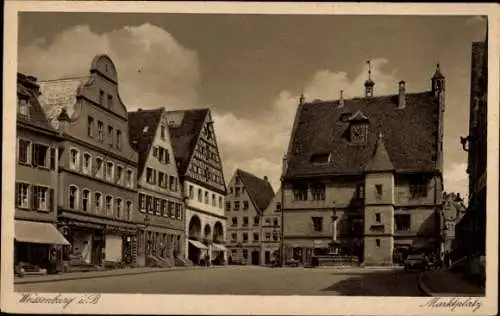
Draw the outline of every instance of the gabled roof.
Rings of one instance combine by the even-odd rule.
[[[344,100],[344,106],[339,108],[338,101],[314,102],[306,103],[298,107],[287,155],[288,160],[285,178],[343,174],[363,174],[368,163],[372,160],[378,136],[382,132],[384,136],[384,147],[396,171],[433,172],[437,170],[438,118],[440,109],[431,91],[418,93],[406,93],[406,107],[398,110],[398,95],[383,96],[367,98],[357,98]],[[357,113],[360,110],[367,119],[368,129],[367,142],[363,145],[351,144],[347,136],[351,122],[339,119],[345,113]],[[330,162],[326,164],[313,164],[309,161],[312,154],[331,152]]]
[[[21,122],[35,127],[44,129],[51,132],[56,132],[49,122],[39,101],[39,93],[36,91],[39,89],[39,85],[35,82],[35,78],[26,76],[26,75],[18,73],[17,78],[17,93],[23,95],[28,98],[29,104],[29,115],[22,115],[18,113],[17,118],[18,122]]]
[[[365,170],[365,171],[370,172],[374,172],[393,171],[394,167],[391,161],[388,153],[386,148],[384,144],[382,133],[380,133],[375,147],[375,151],[372,158],[369,162]]]
[[[195,148],[198,138],[203,126],[206,116],[208,115],[209,109],[192,109],[194,110],[171,111],[167,111],[167,117],[178,115],[182,115],[182,119],[179,124],[173,125],[169,124],[169,132],[171,137],[172,147],[175,157],[179,174],[181,176],[186,173],[190,160]]]
[[[157,108],[159,109],[145,110],[140,110],[132,112],[128,112],[129,138],[130,144],[134,150],[138,152],[139,159],[138,164],[138,176],[142,174],[143,170],[156,135],[159,123],[161,119],[162,115],[165,110],[164,108]]]
[[[260,178],[252,174],[239,169],[236,169],[236,176],[238,176],[243,184],[247,190],[249,196],[257,208],[257,212],[263,212],[272,200],[274,196],[274,191],[268,180]]]
[[[80,88],[86,85],[90,84],[90,76],[76,78],[62,79],[43,81],[39,82],[41,93],[42,93],[39,99],[50,123],[55,129],[59,129],[59,123],[58,118],[63,108],[65,108],[70,119],[75,111],[75,106],[77,101],[77,97],[80,92]]]

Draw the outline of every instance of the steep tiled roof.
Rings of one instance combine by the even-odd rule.
[[[198,137],[200,133],[209,110],[207,109],[193,109],[195,110],[172,111],[167,111],[167,116],[170,121],[170,117],[177,117],[181,116],[181,121],[173,125],[169,124],[169,132],[171,137],[172,145],[178,169],[179,175],[184,175],[187,170],[189,162],[195,148]]]
[[[288,160],[285,178],[331,174],[357,174],[362,173],[372,158],[379,133],[384,134],[384,144],[390,160],[397,171],[436,171],[436,166],[438,121],[439,107],[434,98],[433,93],[429,92],[406,94],[406,108],[398,109],[398,95],[363,98],[344,100],[344,106],[339,108],[338,101],[315,102],[303,104],[299,106],[287,156]],[[369,129],[367,140],[364,145],[357,145],[350,143],[346,135],[349,129],[349,121],[341,120],[341,117],[349,117],[359,111],[368,119]],[[310,159],[313,154],[331,152],[330,162],[323,164],[310,164]]]
[[[133,112],[128,112],[129,138],[131,146],[138,152],[139,159],[138,164],[138,175],[142,174],[146,161],[153,143],[162,114],[166,110],[162,107],[157,109],[147,110],[141,110]]]
[[[383,140],[383,135],[379,134],[375,148],[375,151],[372,158],[369,162],[365,170],[370,172],[391,171],[395,169],[391,161]]]
[[[41,92],[40,101],[51,125],[57,130],[59,126],[59,123],[57,119],[63,108],[65,108],[70,118],[71,118],[76,109],[75,107],[80,88],[82,86],[89,84],[90,77],[78,77],[80,78],[75,78],[41,81],[39,83]]]
[[[274,192],[268,180],[259,178],[252,174],[239,169],[237,169],[236,173],[239,178],[244,185],[250,197],[257,207],[259,212],[264,210],[272,200],[274,196]]]
[[[18,122],[21,122],[27,124],[50,131],[55,133],[56,132],[52,127],[49,122],[39,101],[39,96],[37,92],[39,86],[34,80],[36,79],[22,74],[18,74],[17,79],[17,93],[23,95],[27,97],[29,101],[29,111],[28,115],[22,115],[18,113],[17,118]]]

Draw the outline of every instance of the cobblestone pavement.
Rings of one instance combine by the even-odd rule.
[[[58,292],[69,293],[73,292],[124,293],[165,294],[224,294],[247,295],[344,295],[393,296],[419,296],[418,283],[418,273],[406,273],[400,269],[372,269],[352,268],[348,269],[322,268],[311,269],[303,268],[275,268],[244,266],[231,266],[218,269],[199,269],[159,272],[98,278],[39,283],[15,284],[15,292]]]

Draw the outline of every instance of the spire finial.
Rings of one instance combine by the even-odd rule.
[[[367,60],[368,68],[368,80],[371,80],[371,60],[369,59]]]

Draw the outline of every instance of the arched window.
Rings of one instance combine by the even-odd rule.
[[[69,208],[72,209],[78,209],[78,189],[76,186],[72,185],[69,188]]]
[[[106,198],[106,215],[108,216],[112,216],[113,212],[113,197],[109,195],[107,195]]]
[[[82,207],[83,211],[88,212],[90,209],[91,202],[90,199],[90,192],[88,189],[84,189],[82,192]]]
[[[79,170],[80,164],[80,154],[78,150],[74,148],[71,148],[70,153],[70,169],[75,170]]]
[[[99,213],[102,211],[102,194],[100,192],[96,192],[95,195],[94,202],[95,200],[95,210],[98,214]]]
[[[89,153],[85,153],[83,156],[83,166],[82,170],[84,174],[90,175],[91,174],[92,166],[92,158],[90,154]]]

